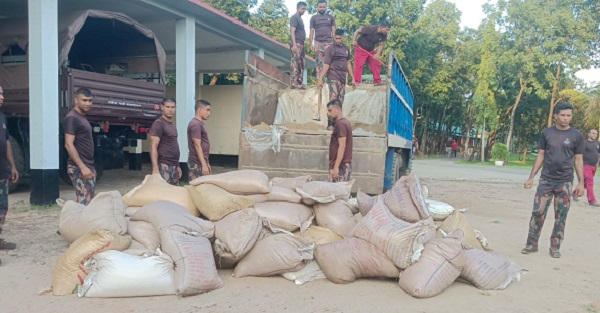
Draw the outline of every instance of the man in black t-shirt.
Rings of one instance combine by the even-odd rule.
[[[570,207],[571,185],[573,178],[573,163],[578,179],[578,184],[573,196],[581,197],[584,193],[583,161],[584,139],[581,132],[570,127],[570,123],[573,116],[573,106],[567,103],[561,103],[554,108],[556,125],[546,129],[541,133],[538,145],[539,150],[537,158],[534,164],[529,178],[524,185],[525,189],[532,189],[533,180],[543,164],[542,171],[534,201],[533,210],[529,225],[529,232],[526,245],[521,252],[525,254],[537,252],[539,238],[550,204],[554,198],[555,221],[550,242],[550,256],[554,258],[561,258],[559,250],[564,236],[566,219]]]
[[[307,5],[306,3],[301,1],[297,3],[297,12],[290,19],[290,38],[291,60],[290,82],[292,88],[304,89],[306,87],[303,83],[303,79],[305,51],[304,43],[306,36],[304,25],[301,16],[305,13]]]
[[[382,63],[380,60],[384,44],[387,40],[387,34],[390,30],[391,24],[384,20],[379,26],[375,25],[367,26],[358,29],[354,34],[352,43],[355,49],[354,62],[354,77],[357,84],[361,82],[363,66],[368,62],[371,71],[373,75],[373,80],[375,84],[381,84],[380,67]]]
[[[591,206],[600,207],[596,200],[593,188],[594,188],[594,178],[596,171],[599,159],[600,149],[600,142],[598,142],[598,132],[596,129],[592,129],[588,134],[588,138],[585,142],[585,147],[583,155],[584,169],[584,174],[585,186],[588,202]]]
[[[0,129],[0,235],[2,232],[8,210],[8,204],[9,180],[14,182],[18,180],[19,174],[16,168],[13,157],[11,144],[10,144],[6,118],[4,114],[0,111],[0,123],[2,126]],[[1,238],[0,239],[0,250],[12,250],[16,248],[16,244],[14,243],[8,242]],[[4,101],[3,89],[0,85],[0,107],[2,106]]]

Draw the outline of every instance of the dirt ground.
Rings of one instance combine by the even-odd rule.
[[[600,244],[600,209],[589,207],[584,199],[572,205],[567,225],[561,259],[551,259],[547,252],[553,217],[551,212],[543,232],[539,253],[525,256],[520,253],[526,238],[534,190],[523,190],[522,185],[528,174],[527,170],[461,165],[457,165],[445,160],[417,160],[414,166],[415,172],[429,188],[431,198],[447,202],[458,208],[468,208],[467,215],[473,226],[483,232],[494,250],[509,257],[528,270],[522,281],[511,285],[506,290],[484,292],[464,283],[455,283],[441,295],[430,299],[414,299],[402,291],[395,280],[362,279],[347,285],[336,285],[324,279],[297,286],[281,277],[259,278],[233,278],[230,270],[219,270],[220,275],[224,281],[224,288],[206,294],[187,298],[172,296],[119,299],[95,299],[72,296],[57,297],[37,294],[50,286],[53,269],[58,256],[68,248],[66,242],[57,235],[59,208],[30,208],[28,204],[29,193],[25,189],[10,196],[10,208],[4,236],[19,245],[15,251],[0,252],[0,312],[64,312],[68,311],[105,312],[380,312],[596,312],[592,304],[600,299]],[[108,171],[98,186],[99,191],[114,190],[126,191],[140,182],[144,172]],[[72,188],[63,184],[60,195],[66,199],[73,199]]]

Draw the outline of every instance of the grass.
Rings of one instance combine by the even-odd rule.
[[[511,154],[507,163],[502,167],[527,169],[531,169],[537,156],[528,154],[524,163],[522,160],[521,162],[522,154]],[[483,166],[495,166],[495,162],[493,160],[482,163],[478,160],[470,161],[460,160],[453,163],[458,164],[476,165]]]
[[[34,211],[47,212],[52,211],[59,210],[62,208],[56,204],[52,205],[40,206],[42,205],[27,205],[23,203],[18,203],[12,206],[11,206],[10,210],[14,212],[25,212]]]

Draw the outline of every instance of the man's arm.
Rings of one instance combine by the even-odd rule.
[[[18,180],[19,176],[19,174],[16,168],[14,161],[11,143],[7,139],[7,159],[10,166],[11,172],[11,179],[14,183]]]
[[[525,189],[529,189],[532,187],[534,178],[537,174],[541,168],[543,164],[545,156],[545,150],[540,150],[538,151],[538,155],[536,159],[532,168],[532,170],[528,179],[524,185]]]
[[[374,56],[375,59],[379,60],[380,58],[381,53],[383,49],[384,44],[385,42],[383,41],[381,42],[380,42],[375,55]]]
[[[345,150],[346,146],[346,137],[339,137],[338,139],[339,147],[338,147],[336,160],[334,166],[334,170],[338,170],[344,157]]]
[[[336,29],[335,22],[334,22],[331,28],[332,30],[331,34],[332,38],[335,38],[335,33]]]
[[[313,41],[314,37],[315,30],[314,27],[311,26],[310,30],[309,43],[312,51],[315,52],[316,45],[315,45]],[[311,21],[312,23],[312,20]]]
[[[93,174],[89,168],[83,163],[79,155],[79,154],[74,145],[75,135],[71,134],[65,133],[65,147],[68,153],[69,157],[75,164],[80,170],[85,179],[89,179],[93,178]]]
[[[353,69],[351,61],[352,60],[348,60],[347,63],[347,72],[349,75],[350,76],[353,88],[354,91],[356,89],[356,85],[353,72]]]
[[[319,75],[318,80],[318,87],[322,87],[323,85],[323,79],[324,77],[328,72],[330,68],[330,64],[323,63],[323,68]]]
[[[578,180],[578,184],[575,191],[575,196],[583,196],[584,192],[584,172],[583,155],[581,154],[575,154],[575,169],[577,176]]]
[[[158,160],[158,146],[160,142],[160,137],[151,135],[150,138],[151,143],[150,150],[150,156],[152,167],[152,174],[158,174],[160,173],[159,169]]]
[[[357,38],[361,33],[361,28],[360,28],[356,30],[353,36],[352,43],[353,45],[357,45]]]
[[[196,138],[192,138],[198,159],[199,159],[202,167],[202,175],[209,175],[210,173],[210,169],[204,158],[203,151],[201,145],[201,139]]]

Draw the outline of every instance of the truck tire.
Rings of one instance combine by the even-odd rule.
[[[397,150],[395,154],[394,155],[393,163],[394,183],[399,180],[402,176],[406,176],[410,173],[410,169],[408,166],[408,157],[404,152],[403,150]]]
[[[13,154],[13,159],[15,163],[16,168],[19,173],[19,179],[15,182],[9,181],[9,192],[14,191],[19,185],[22,177],[25,173],[25,157],[23,153],[23,150],[21,146],[14,137],[10,136],[9,139],[11,146]]]

